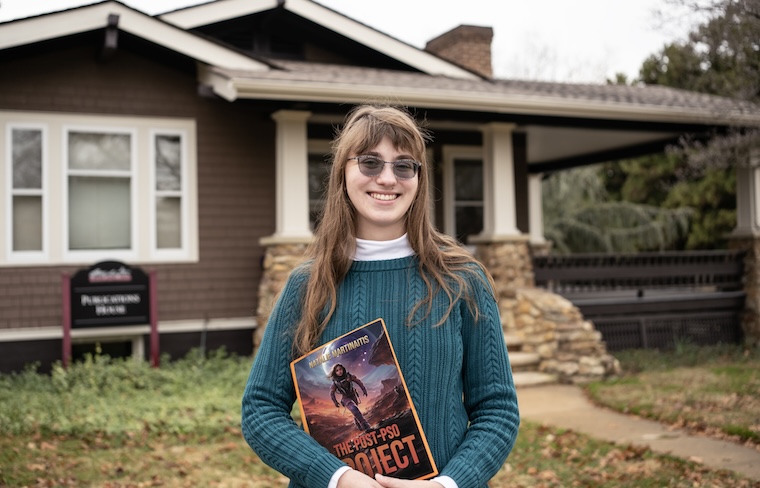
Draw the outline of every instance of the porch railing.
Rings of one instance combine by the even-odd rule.
[[[741,316],[744,306],[745,294],[743,290],[744,253],[739,251],[699,251],[626,254],[594,254],[535,257],[533,262],[536,284],[568,298],[602,334],[609,350],[618,350],[632,348],[670,348],[680,341],[708,344],[723,342],[735,343],[741,340]]]

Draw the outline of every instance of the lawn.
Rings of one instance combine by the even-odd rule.
[[[239,400],[251,360],[217,353],[205,358],[195,354],[174,363],[164,359],[160,370],[130,359],[112,360],[104,356],[90,357],[66,370],[55,368],[50,376],[28,373],[0,376],[0,486],[185,487],[285,487],[288,481],[262,463],[242,440],[239,425]],[[572,432],[524,422],[512,455],[491,483],[491,487],[669,487],[720,486],[752,487],[757,486],[728,472],[711,471],[697,464],[657,454],[645,448],[612,445]],[[744,370],[745,360],[735,358],[715,367]],[[609,387],[625,387],[622,380],[605,385],[591,385],[592,392]],[[756,381],[756,374],[730,373],[739,380]],[[626,377],[629,381],[646,372],[641,371]]]
[[[598,404],[620,411],[656,420],[674,426],[749,445],[760,449],[760,351],[727,345],[710,347],[679,344],[674,351],[663,353],[656,350],[631,350],[616,354],[624,370],[620,378],[589,385],[587,389],[590,397]]]

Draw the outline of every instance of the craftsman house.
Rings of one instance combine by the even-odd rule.
[[[425,122],[435,138],[429,147],[435,199],[434,217],[440,228],[471,246],[505,287],[531,285],[531,248],[542,245],[541,175],[584,164],[660,151],[686,133],[699,136],[739,125],[760,126],[758,110],[721,98],[665,88],[567,84],[493,79],[491,69],[491,28],[463,25],[430,41],[422,51],[309,0],[220,0],[151,17],[113,0],[0,24],[0,363],[0,371],[18,370],[27,362],[40,361],[44,370],[62,355],[63,328],[71,304],[64,299],[69,277],[100,262],[119,262],[154,274],[161,350],[177,357],[193,347],[219,348],[246,355],[252,352],[252,333],[265,319],[278,284],[310,239],[328,161],[329,142],[349,107],[368,100],[406,105]],[[70,333],[76,349],[98,342],[113,351],[148,355],[148,325],[116,325],[75,328]],[[753,236],[758,229],[755,193],[757,180],[739,189],[748,209],[740,213],[740,229]],[[118,313],[124,304],[111,301],[102,314]]]

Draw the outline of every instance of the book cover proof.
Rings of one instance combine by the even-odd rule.
[[[383,319],[377,319],[315,349],[291,363],[291,370],[300,407],[304,428],[314,439],[349,466],[373,477],[375,473],[406,479],[427,479],[439,474],[437,470],[387,333]]]

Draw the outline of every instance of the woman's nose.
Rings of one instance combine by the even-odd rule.
[[[385,164],[380,174],[376,177],[378,182],[384,184],[394,184],[398,181],[394,173],[394,169],[393,164]]]

